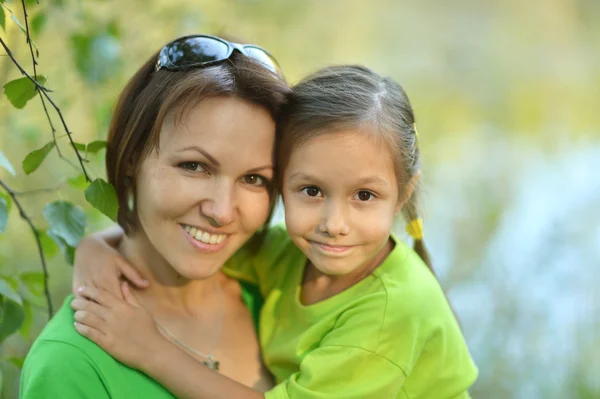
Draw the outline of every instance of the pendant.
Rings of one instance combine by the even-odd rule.
[[[210,356],[206,359],[208,360],[203,360],[202,363],[210,369],[213,370],[218,371],[219,369],[219,365],[220,365],[219,361],[215,359],[211,356]]]

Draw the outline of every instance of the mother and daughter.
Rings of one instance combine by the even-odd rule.
[[[151,57],[131,79],[118,100],[110,127],[106,157],[107,175],[119,195],[119,227],[83,240],[76,252],[74,291],[35,342],[25,362],[21,382],[21,398],[289,398],[293,399],[332,398],[465,398],[478,373],[452,311],[428,263],[416,204],[420,158],[415,120],[409,100],[398,84],[361,66],[328,67],[311,75],[290,89],[270,53],[256,46],[236,44],[214,36],[201,35],[178,38]],[[415,252],[391,233],[398,214],[403,213],[415,242]],[[285,207],[285,227],[267,225],[279,194]],[[118,280],[124,276],[133,286]]]

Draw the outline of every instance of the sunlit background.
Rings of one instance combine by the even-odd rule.
[[[38,73],[45,76],[76,140],[83,143],[104,138],[113,102],[126,81],[146,58],[171,39],[189,33],[227,34],[267,48],[276,56],[291,83],[322,66],[344,63],[363,64],[400,82],[406,90],[416,111],[423,162],[424,193],[423,203],[426,237],[440,279],[456,311],[481,375],[471,391],[473,398],[600,398],[600,122],[600,0],[419,1],[299,0],[194,0],[102,0],[76,1],[40,0],[40,5],[28,0],[31,19],[37,19],[32,36],[40,52]],[[53,189],[19,197],[37,225],[44,226],[43,205],[60,197],[78,203],[87,213],[87,233],[108,225],[111,221],[85,203],[82,192],[66,183],[79,173],[53,152],[37,171],[27,177],[19,165],[26,154],[50,141],[52,135],[40,102],[34,98],[23,110],[15,110],[3,95],[0,99],[0,148],[18,171],[15,178],[0,168],[0,178],[19,191]],[[5,233],[0,235],[0,277],[40,270],[40,262],[31,232],[13,207]],[[4,397],[15,397],[18,386],[18,364],[46,321],[43,302],[33,300],[32,319],[1,346]],[[31,72],[31,57],[22,32],[11,19],[9,9],[23,22],[21,1],[6,0],[6,28],[0,32],[19,62]],[[71,269],[59,254],[50,261],[51,289],[56,308],[70,290]],[[21,76],[9,58],[0,49],[0,85]],[[104,176],[103,151],[90,158],[89,169],[94,176]],[[75,159],[64,137],[60,138],[61,150],[74,163]],[[58,136],[65,136],[58,119],[54,119]],[[398,233],[406,236],[400,223]]]

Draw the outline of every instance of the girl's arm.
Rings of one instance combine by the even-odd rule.
[[[83,238],[75,250],[74,271],[72,287],[74,295],[77,296],[77,289],[82,286],[88,286],[102,288],[121,298],[120,278],[127,279],[137,287],[142,289],[148,287],[148,282],[142,278],[139,274],[115,249],[118,245],[124,233],[118,225]]]
[[[158,381],[179,398],[209,399],[228,399],[232,398],[249,399],[265,399],[263,394],[218,373],[205,366],[163,336],[158,330],[152,318],[139,306],[129,290],[127,283],[122,283],[121,289],[125,302],[108,292],[97,288],[83,287],[78,290],[79,297],[72,301],[71,306],[75,310],[76,330],[97,344],[122,363],[142,371]]]

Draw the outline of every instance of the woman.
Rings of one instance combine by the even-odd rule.
[[[262,365],[252,316],[242,298],[248,298],[249,290],[219,272],[222,265],[266,223],[276,197],[273,187],[275,120],[289,88],[278,74],[276,62],[263,50],[254,46],[242,46],[214,37],[201,35],[176,39],[148,60],[127,84],[118,101],[109,131],[106,159],[108,179],[116,188],[119,201],[119,223],[126,233],[119,245],[119,250],[151,284],[148,289],[136,293],[139,302],[167,334],[177,337],[182,345],[195,349],[197,357],[210,367],[237,381],[260,390],[267,390],[272,384]],[[24,364],[21,385],[21,398],[54,397],[124,398],[141,397],[173,397],[168,391],[147,376],[120,363],[76,332],[69,298],[35,342]]]

